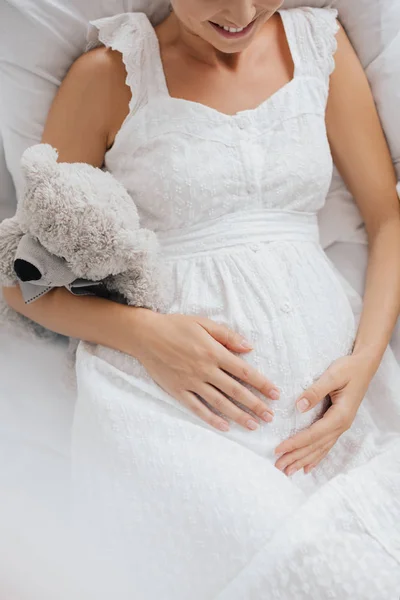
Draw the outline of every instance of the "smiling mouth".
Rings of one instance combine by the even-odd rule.
[[[238,38],[243,37],[249,33],[252,30],[255,23],[254,19],[250,24],[243,28],[235,28],[226,26],[222,26],[214,22],[210,21],[209,22],[217,32],[221,35],[226,38]]]

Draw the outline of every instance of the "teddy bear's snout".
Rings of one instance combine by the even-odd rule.
[[[16,273],[20,280],[24,282],[33,281],[37,281],[41,279],[42,275],[38,269],[32,264],[22,259],[17,259],[14,263],[14,269]]]

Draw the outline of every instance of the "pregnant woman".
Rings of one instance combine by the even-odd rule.
[[[127,187],[140,212],[141,225],[158,233],[168,309],[162,313],[114,304],[104,299],[75,297],[60,288],[26,307],[18,289],[4,289],[10,306],[52,330],[81,339],[77,354],[77,398],[73,436],[73,460],[78,507],[94,547],[102,548],[104,581],[110,578],[116,597],[143,600],[269,600],[294,597],[306,600],[329,597],[394,600],[400,594],[400,370],[387,348],[400,306],[400,216],[391,160],[364,73],[332,8],[280,10],[279,0],[173,0],[169,17],[155,29],[144,14],[123,14],[92,22],[88,51],[72,66],[52,107],[42,141],[57,147],[60,162],[86,162],[107,169]],[[370,261],[362,317],[356,325],[350,300],[359,301],[339,278],[318,243],[317,212],[324,204],[332,176],[332,155],[362,212],[370,239]]]

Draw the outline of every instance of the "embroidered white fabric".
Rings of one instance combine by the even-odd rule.
[[[295,65],[294,79],[255,108],[231,116],[197,103],[169,96],[155,31],[144,14],[124,14],[91,23],[88,48],[102,43],[122,52],[132,96],[129,114],[106,157],[106,168],[126,186],[138,206],[142,226],[158,231],[169,287],[165,290],[169,312],[207,316],[243,334],[255,348],[242,358],[271,378],[283,391],[280,402],[269,402],[275,411],[275,420],[252,433],[233,423],[228,434],[213,429],[160,388],[136,359],[106,348],[80,341],[77,353],[78,394],[73,431],[74,480],[77,497],[77,521],[97,548],[103,548],[107,574],[115,571],[119,598],[191,600],[231,600],[351,598],[366,600],[397,598],[400,588],[400,427],[400,370],[389,349],[352,425],[317,468],[306,476],[302,470],[289,478],[274,467],[277,444],[322,417],[327,401],[303,416],[294,408],[297,397],[337,359],[351,351],[361,299],[341,280],[319,245],[315,214],[324,204],[332,173],[332,160],[324,120],[330,74],[334,67],[337,24],[335,10],[306,8],[280,11]]]

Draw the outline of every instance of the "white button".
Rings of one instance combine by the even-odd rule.
[[[259,250],[259,246],[256,244],[251,244],[250,247],[251,250],[255,252],[258,252]]]
[[[281,306],[281,310],[286,313],[290,313],[292,309],[292,305],[288,302],[286,302]]]
[[[248,117],[240,116],[237,121],[238,125],[240,129],[244,129],[249,125],[249,121]]]

